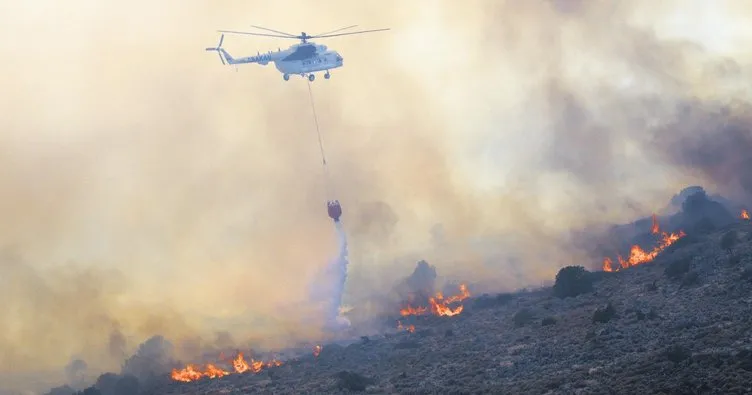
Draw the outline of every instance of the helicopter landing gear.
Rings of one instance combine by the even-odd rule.
[[[315,80],[315,75],[313,74],[309,74],[308,76],[308,80],[312,82]]]
[[[285,74],[284,73],[283,78],[285,81],[289,81],[290,77],[289,74]]]
[[[331,76],[328,70],[324,75],[325,80],[326,79],[330,79]]]

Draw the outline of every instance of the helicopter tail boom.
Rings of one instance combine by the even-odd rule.
[[[223,47],[222,49],[222,45],[224,38],[224,34],[220,36],[220,40],[217,47],[209,47],[204,49],[207,51],[216,51],[218,54],[221,61],[223,65],[228,64],[232,65],[238,63]]]

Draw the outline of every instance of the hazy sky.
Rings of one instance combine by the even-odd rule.
[[[564,1],[438,0],[204,1],[0,0],[1,65],[0,162],[0,243],[0,293],[5,301],[0,309],[0,372],[58,368],[75,355],[109,369],[120,365],[106,350],[115,327],[128,337],[128,351],[152,333],[177,338],[222,330],[284,342],[298,328],[310,279],[336,251],[334,231],[325,211],[326,195],[305,80],[294,77],[286,83],[272,65],[222,66],[216,54],[203,51],[219,41],[218,29],[249,29],[251,23],[293,33],[319,33],[354,24],[363,29],[390,27],[392,31],[320,41],[343,55],[345,66],[312,83],[336,196],[342,203],[350,239],[351,275],[347,297],[354,305],[379,291],[388,292],[396,279],[411,273],[416,258],[425,257],[449,280],[494,280],[501,290],[552,279],[557,269],[582,257],[568,247],[564,231],[577,227],[632,219],[663,206],[670,196],[690,182],[743,197],[733,165],[705,167],[702,161],[687,160],[676,141],[722,133],[715,123],[702,130],[676,126],[689,105],[703,121],[727,103],[735,103],[730,116],[742,116],[749,89],[750,8],[748,1]],[[223,46],[236,58],[295,44],[294,40],[227,35]],[[524,264],[511,275],[500,256],[522,256]]]

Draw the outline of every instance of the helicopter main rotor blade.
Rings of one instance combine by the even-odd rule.
[[[264,30],[275,33],[286,35],[292,37],[296,37],[298,36],[288,33],[271,29],[253,25],[250,26],[258,29],[263,30]]]
[[[310,36],[309,38],[322,38],[338,36],[357,34],[372,32],[385,31],[390,30],[390,28],[386,28],[384,29],[380,29],[368,30],[353,32],[334,34],[330,34],[314,36]]]
[[[254,35],[257,36],[275,37],[284,38],[291,38],[296,39],[299,37],[294,36],[274,35],[270,34],[256,33],[249,32],[235,31],[222,30],[218,30],[218,32],[236,34]]]
[[[349,29],[359,26],[357,25],[353,25],[351,26],[345,27],[331,31],[323,33],[316,34],[314,37],[331,34],[334,33]]]

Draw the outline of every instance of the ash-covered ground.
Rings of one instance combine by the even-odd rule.
[[[680,212],[670,217],[672,226],[693,226],[687,235],[661,252],[653,261],[618,271],[606,272],[570,266],[559,271],[554,287],[494,295],[482,295],[463,300],[464,310],[456,316],[428,315],[384,318],[400,320],[403,329],[338,344],[324,344],[318,355],[307,353],[254,373],[232,374],[225,377],[181,383],[163,374],[140,381],[113,375],[81,393],[86,394],[124,395],[129,394],[333,394],[357,392],[388,394],[512,393],[517,394],[737,394],[752,393],[752,222],[735,216],[702,193],[688,197]],[[633,241],[643,240],[650,229],[634,231]],[[434,274],[423,262],[415,273]],[[51,394],[73,393],[68,389],[59,388]],[[645,223],[641,220],[632,225],[641,228]]]

